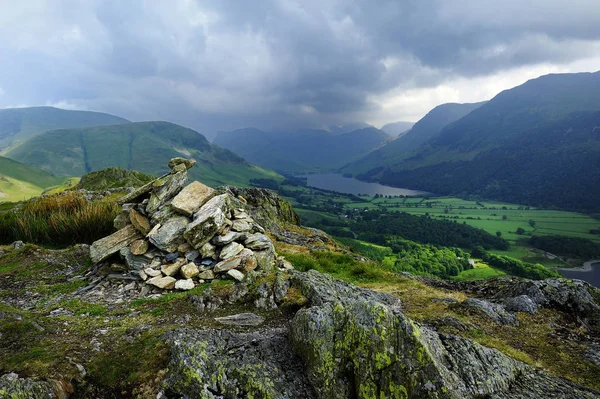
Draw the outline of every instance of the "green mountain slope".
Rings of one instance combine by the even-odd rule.
[[[375,168],[397,164],[403,160],[410,157],[417,148],[430,139],[440,133],[443,128],[451,123],[456,121],[484,104],[484,102],[476,103],[459,104],[453,103],[443,104],[436,107],[415,124],[409,131],[400,137],[388,143],[377,150],[370,153],[357,161],[345,166],[342,170],[345,173],[357,174],[367,172]]]
[[[243,159],[229,151],[210,144],[205,137],[194,131],[168,122],[138,122],[109,126],[103,126],[75,129],[66,129],[47,132],[37,136],[8,151],[7,156],[11,158],[40,168],[57,175],[68,176],[80,176],[86,173],[114,166],[126,169],[133,169],[155,175],[160,175],[168,170],[166,166],[169,159],[180,156],[193,157],[197,160],[197,166],[190,171],[191,177],[214,186],[225,184],[247,185],[252,178],[280,178],[277,174],[250,164]]]
[[[361,157],[384,144],[389,140],[389,136],[380,130],[370,127],[339,135],[320,130],[300,130],[294,133],[286,133],[266,132],[253,128],[237,130],[218,134],[214,141],[217,145],[227,148],[254,163],[267,168],[282,171],[294,171],[299,172],[332,170]]]
[[[490,101],[442,129],[437,135],[419,147],[410,157],[392,165],[388,163],[372,169],[360,177],[392,185],[423,189],[441,194],[478,194],[489,198],[535,205],[556,206],[572,209],[595,211],[600,209],[598,200],[600,146],[597,113],[600,109],[600,72],[590,73],[546,75],[501,93]]]
[[[96,112],[64,110],[52,107],[30,107],[24,108],[0,109],[0,149],[16,144],[31,137],[46,131],[67,128],[75,128],[106,125],[111,125],[130,122],[125,119],[108,114]]]
[[[41,194],[46,188],[61,184],[66,179],[63,177],[58,177],[37,168],[0,156],[0,202],[7,201],[20,201]]]

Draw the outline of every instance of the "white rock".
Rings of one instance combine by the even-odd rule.
[[[224,247],[222,249],[219,256],[221,259],[226,260],[231,258],[237,255],[244,249],[243,245],[236,242],[232,242]]]
[[[197,181],[194,181],[187,186],[178,194],[174,197],[171,203],[171,208],[187,216],[190,216],[198,210],[214,193],[215,190]]]
[[[227,270],[227,275],[238,281],[242,281],[245,277],[243,273],[237,270],[233,269],[232,269],[228,271]]]
[[[180,290],[189,290],[194,289],[195,285],[192,279],[180,279],[175,282],[175,289]]]

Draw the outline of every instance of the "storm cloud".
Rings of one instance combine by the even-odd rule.
[[[296,127],[316,127],[362,120],[376,124],[417,118],[439,103],[454,101],[478,101],[544,73],[600,70],[600,8],[596,0],[480,0],[353,0],[272,0],[142,1],[0,0],[0,107],[27,105],[54,105],[66,108],[105,111],[134,120],[169,120],[211,135],[216,131],[252,126],[270,129],[292,129]]]

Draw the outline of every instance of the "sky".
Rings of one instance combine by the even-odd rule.
[[[499,92],[544,74],[600,70],[600,5],[597,0],[241,0],[118,0],[0,0],[0,108],[41,105],[107,112],[133,120],[166,120],[188,126],[211,137],[216,132],[251,126],[271,130],[291,130],[301,127],[320,128],[363,120],[377,127],[389,122],[418,120],[435,106],[448,102],[474,102],[490,99]]]

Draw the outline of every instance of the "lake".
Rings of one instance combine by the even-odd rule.
[[[372,196],[376,194],[398,196],[416,196],[427,195],[431,193],[423,191],[392,187],[379,184],[379,183],[364,182],[353,178],[345,177],[340,174],[334,173],[320,173],[318,174],[310,174],[301,176],[307,178],[307,185],[311,187],[339,192],[340,193],[353,194],[357,195],[362,194],[366,194]]]
[[[600,288],[600,262],[596,262],[591,264],[591,271],[574,270],[562,269],[558,269],[559,273],[564,276],[571,279],[576,279],[583,280],[595,286]]]

